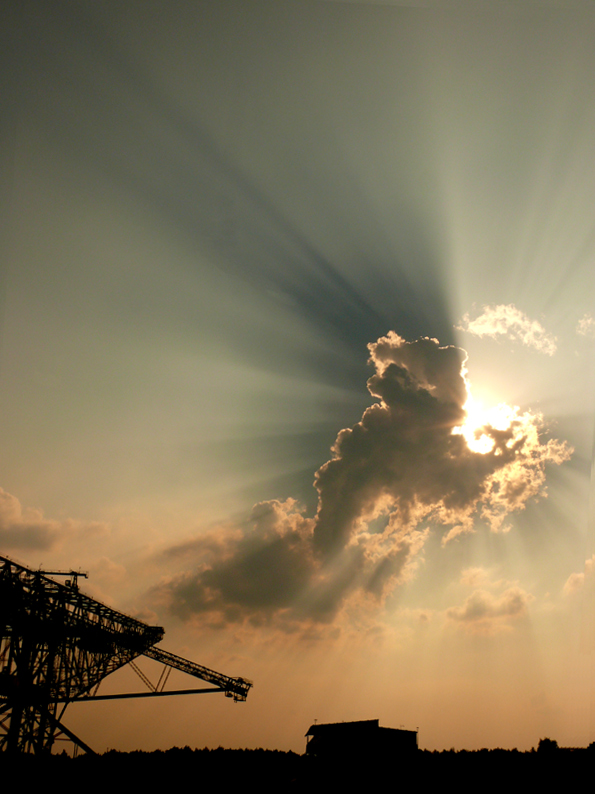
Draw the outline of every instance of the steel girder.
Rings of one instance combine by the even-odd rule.
[[[0,751],[43,754],[50,753],[55,740],[61,733],[86,752],[93,751],[61,722],[66,706],[75,701],[220,692],[237,701],[245,701],[252,683],[244,678],[232,678],[155,647],[165,634],[163,628],[150,626],[112,609],[78,591],[76,573],[67,584],[58,583],[40,571],[34,571],[5,557],[0,557]],[[158,684],[154,687],[133,661],[142,654],[164,664],[164,670],[176,669],[213,685],[208,689],[163,691],[168,673],[164,672]],[[95,696],[100,683],[109,674],[130,663],[152,691],[141,693]]]
[[[85,595],[73,586],[67,586],[0,556],[0,751],[50,753],[56,735],[63,727],[60,720],[66,706],[78,697],[88,694],[109,674],[137,657],[163,637],[162,627],[152,627],[116,611]]]
[[[212,684],[217,687],[218,691],[223,691],[226,697],[231,697],[236,702],[246,700],[248,692],[252,685],[249,680],[237,677],[233,678],[209,669],[203,666],[156,647],[152,647],[144,651],[143,655],[158,661],[171,668],[178,669],[187,674]]]

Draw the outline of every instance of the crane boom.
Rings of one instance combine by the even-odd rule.
[[[249,690],[252,686],[252,682],[246,679],[238,677],[230,677],[178,656],[172,653],[153,646],[144,651],[143,655],[202,680],[215,685],[224,692],[227,697],[233,697],[234,701],[245,701]]]
[[[78,577],[87,576],[84,572],[34,570],[0,555],[0,752],[49,754],[60,733],[89,754],[92,749],[61,723],[64,710],[69,704],[82,701],[221,692],[235,701],[245,701],[252,683],[246,679],[229,677],[155,647],[165,634],[162,627],[152,626],[119,612],[84,594],[78,588]],[[108,675],[127,665],[137,672],[149,689],[149,693],[134,693],[97,695],[97,688]],[[169,673],[173,668],[210,683],[209,688],[163,691]],[[153,686],[135,662],[142,654],[166,665],[157,684]],[[49,577],[50,573],[55,576],[69,575],[70,580],[63,584]]]

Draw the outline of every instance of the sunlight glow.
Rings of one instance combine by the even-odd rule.
[[[465,405],[466,417],[464,424],[453,429],[453,434],[463,435],[469,448],[474,452],[486,454],[492,451],[495,445],[495,439],[484,431],[490,428],[500,431],[504,431],[510,429],[517,415],[517,409],[502,403],[488,409],[484,408],[483,404],[475,399],[470,395]],[[512,438],[507,444],[508,446],[515,442]]]

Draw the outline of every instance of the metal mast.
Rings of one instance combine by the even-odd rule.
[[[80,700],[185,694],[191,692],[222,692],[236,700],[245,701],[251,682],[241,678],[231,678],[154,647],[164,636],[164,628],[150,626],[114,610],[78,591],[75,575],[68,584],[58,583],[42,572],[30,569],[0,556],[0,751],[43,754],[50,752],[57,735],[64,734],[87,753],[93,751],[62,724],[62,717],[68,704]],[[136,667],[133,660],[143,654],[164,663],[168,669],[175,668],[214,685],[208,689],[167,692],[162,690],[168,675],[162,677],[155,688]],[[96,692],[101,680],[127,663],[133,666],[152,691],[127,695],[97,696]]]

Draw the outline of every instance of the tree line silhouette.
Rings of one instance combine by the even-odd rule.
[[[43,782],[50,775],[63,775],[61,779],[86,780],[113,786],[120,780],[133,778],[136,784],[169,785],[179,776],[198,785],[223,784],[233,787],[256,783],[261,791],[325,791],[338,786],[377,785],[382,788],[415,782],[425,787],[432,785],[443,786],[447,780],[455,781],[466,790],[486,780],[493,786],[502,783],[514,789],[518,786],[541,784],[551,786],[583,771],[587,774],[595,761],[595,742],[587,748],[560,748],[555,740],[543,737],[536,748],[526,751],[497,749],[428,751],[420,750],[407,756],[379,757],[340,757],[325,759],[276,750],[254,749],[210,749],[172,748],[168,750],[123,752],[112,750],[100,755],[80,755],[72,759],[66,752],[44,757],[25,755],[2,759],[4,770],[12,769],[18,779]]]

